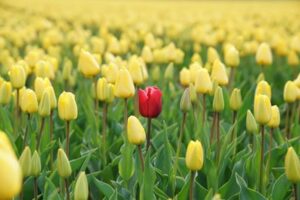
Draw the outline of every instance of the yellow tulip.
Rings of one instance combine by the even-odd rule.
[[[155,81],[156,82],[160,80],[160,76],[161,72],[160,68],[157,64],[156,66],[154,66],[153,70],[151,72],[151,76],[154,82]]]
[[[58,103],[58,111],[60,119],[67,121],[73,120],[77,118],[78,113],[77,106],[74,93],[68,92],[64,92],[59,96]]]
[[[238,66],[240,62],[239,53],[237,49],[233,46],[231,48],[230,46],[228,50],[226,50],[225,55],[225,61],[226,65],[228,65],[230,67],[236,67]]]
[[[50,115],[51,110],[50,97],[49,93],[46,89],[43,94],[39,105],[38,112],[41,117],[45,117]]]
[[[45,78],[37,77],[34,82],[34,88],[38,101],[40,101],[42,97],[44,91],[47,87],[52,86],[50,80],[47,78]]]
[[[256,95],[262,94],[268,96],[269,99],[271,99],[272,92],[271,91],[271,86],[266,81],[262,80],[263,81],[260,81],[257,85],[255,93],[255,96],[258,96]]]
[[[10,82],[5,82],[7,81],[3,82],[0,86],[0,104],[5,105],[9,103],[11,99],[12,93],[12,87]]]
[[[256,61],[259,65],[264,66],[266,66],[272,64],[272,53],[270,47],[267,43],[261,43],[258,48],[256,54]]]
[[[48,61],[43,60],[39,60],[36,64],[35,69],[35,75],[38,77],[45,78],[54,79],[54,70],[52,64]]]
[[[97,82],[97,96],[98,100],[103,101],[105,101],[107,99],[108,95],[108,84],[106,79],[104,78],[99,78]]]
[[[300,161],[297,154],[296,153],[293,147],[289,147],[287,153],[285,157],[285,173],[287,177],[287,179],[293,183],[298,183],[300,180]]]
[[[213,110],[216,112],[220,112],[224,110],[224,100],[222,88],[219,85],[216,89],[214,96],[213,103]]]
[[[164,76],[165,79],[170,81],[171,80],[173,79],[174,75],[174,64],[172,63],[170,63],[167,67],[165,71]]]
[[[72,62],[68,59],[67,58],[64,62],[62,74],[63,80],[67,81],[67,79],[68,81],[72,73]]]
[[[40,175],[41,171],[41,164],[40,157],[37,151],[35,150],[32,157],[31,162],[32,162],[31,165],[31,175],[35,177],[38,177]]]
[[[190,93],[189,88],[186,88],[184,91],[184,92],[181,98],[180,105],[180,110],[185,113],[189,111],[191,107]]]
[[[85,172],[80,172],[75,185],[74,192],[74,200],[87,200],[88,198],[89,191],[88,187],[88,183],[87,178]]]
[[[112,103],[114,101],[115,95],[114,96],[115,90],[115,86],[113,84],[109,83],[108,82],[107,90],[108,92],[106,100],[107,103]]]
[[[1,131],[0,132],[0,151],[5,151],[5,152],[10,154],[14,156],[15,156],[15,154],[13,148],[9,139],[6,134],[7,133],[5,133]]]
[[[52,86],[48,86],[50,87],[46,87],[45,90],[46,91],[48,92],[50,99],[50,104],[51,110],[57,107],[57,100],[54,89]]]
[[[186,155],[185,159],[187,168],[193,171],[201,170],[202,169],[204,160],[203,149],[202,145],[200,141],[196,140],[197,141],[190,141],[187,148]]]
[[[190,99],[192,103],[196,103],[197,101],[197,94],[195,86],[192,84],[189,85]]]
[[[26,89],[23,95],[21,96],[20,101],[20,106],[22,111],[26,113],[34,113],[38,111],[38,103],[36,95],[34,91],[30,89]]]
[[[180,77],[180,82],[182,86],[189,86],[190,80],[190,71],[188,69],[184,67],[180,72],[179,79]]]
[[[201,66],[203,64],[201,56],[197,53],[194,53],[191,59],[192,64],[193,63],[196,62],[200,64]]]
[[[272,115],[271,103],[269,97],[265,95],[260,94],[256,96],[255,95],[254,106],[254,115],[257,122],[262,125],[266,125],[271,119]]]
[[[13,87],[14,88],[18,89],[22,88],[25,84],[26,78],[26,74],[24,68],[20,65],[13,65],[10,70],[10,81]]]
[[[288,64],[291,66],[295,66],[299,65],[299,59],[297,53],[294,51],[290,51],[290,53],[288,55]]]
[[[216,61],[214,60],[219,60],[219,55],[215,48],[211,47],[209,47],[207,53],[207,61],[212,64]]]
[[[294,83],[298,86],[296,87],[300,88],[300,72],[297,77],[294,81]]]
[[[138,119],[134,116],[130,116],[128,119],[127,126],[127,135],[129,143],[136,145],[140,145],[144,143],[146,138],[145,130],[144,129],[142,125]]]
[[[145,46],[144,45],[141,55],[142,57],[146,63],[150,63],[153,62],[153,54],[151,49],[149,48],[151,47]]]
[[[298,93],[298,89],[296,84],[292,81],[288,81],[285,85],[283,94],[284,98],[284,101],[288,103],[292,103],[296,101],[297,99]]]
[[[31,151],[29,147],[27,146],[26,146],[23,151],[19,159],[20,167],[21,165],[22,173],[23,177],[26,177],[31,175]]]
[[[219,84],[217,85],[226,86],[228,83],[228,76],[226,72],[226,69],[224,65],[221,61],[217,59],[216,61],[215,59],[213,66],[211,74],[211,77],[212,81],[215,81]]]
[[[246,121],[246,128],[249,133],[257,133],[258,131],[258,127],[255,119],[253,115],[250,110],[247,110]]]
[[[100,72],[100,68],[97,62],[95,57],[90,53],[86,51],[82,50],[81,50],[79,58],[78,65],[79,70],[84,76],[89,77],[95,76]]]
[[[190,74],[190,82],[194,84],[195,84],[196,78],[196,74],[198,70],[202,69],[202,66],[199,64],[201,63],[195,62],[191,64],[190,64],[189,68]]]
[[[141,63],[137,56],[132,56],[129,61],[128,66],[128,71],[129,71],[133,81],[136,85],[138,85],[142,84],[144,80],[143,75],[143,71]]]
[[[242,105],[242,98],[241,96],[240,89],[236,88],[232,91],[230,98],[230,108],[235,111],[239,110]]]
[[[123,68],[119,70],[116,81],[115,88],[115,93],[116,97],[123,98],[129,98],[133,96],[135,92],[135,90],[132,78],[129,72],[126,68]]]
[[[57,157],[57,169],[59,176],[63,178],[67,178],[71,175],[72,171],[70,163],[68,158],[63,149],[59,148],[58,150]]]
[[[102,73],[105,78],[106,78],[109,83],[115,83],[116,79],[119,69],[117,65],[118,64],[113,63],[108,64],[110,65],[102,65]]]
[[[280,115],[279,108],[275,105],[271,107],[272,111],[272,114],[271,119],[268,123],[268,126],[272,128],[276,128],[279,127],[280,123]]]
[[[196,72],[196,74],[195,87],[197,92],[202,94],[206,94],[211,92],[213,85],[209,74],[207,70],[208,69],[202,68]]]

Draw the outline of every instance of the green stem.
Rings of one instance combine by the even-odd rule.
[[[205,124],[206,118],[206,96],[204,93],[202,96],[202,123],[203,129]]]
[[[289,123],[290,119],[289,120],[290,116],[290,104],[287,104],[286,117],[285,126],[285,130],[286,138],[289,139],[290,139],[290,121]]]
[[[138,145],[138,151],[141,164],[142,171],[144,171],[144,160],[142,152],[142,148],[141,145]]]
[[[220,114],[218,111],[216,114],[217,131],[217,143],[216,156],[217,166],[219,165],[220,151],[221,147],[220,146]]]
[[[45,118],[43,116],[41,119],[41,124],[39,133],[37,139],[37,145],[36,149],[39,150],[40,145],[43,132],[45,122]]]
[[[70,121],[66,121],[66,154],[69,159],[69,153],[70,139]]]
[[[268,167],[268,174],[270,178],[271,174],[271,163],[272,149],[273,138],[273,134],[274,128],[271,128],[270,130],[270,134],[269,149],[269,156],[268,160],[269,160],[268,164],[269,162]]]
[[[106,163],[106,133],[107,117],[107,111],[108,107],[107,103],[104,103],[103,106],[103,114],[102,118],[103,116],[102,125],[102,134],[103,146],[102,144],[103,148],[103,152],[104,164],[105,167]]]
[[[66,200],[70,200],[69,187],[68,179],[64,179],[65,188],[66,194]]]
[[[214,132],[216,120],[216,114],[217,113],[213,112],[213,119],[211,128],[210,133],[210,144],[212,145],[213,140],[214,136]]]
[[[27,123],[24,136],[23,145],[23,150],[27,144],[28,130],[29,132],[30,122],[30,115],[28,112],[27,117]]]
[[[293,184],[294,196],[295,198],[293,199],[298,200],[297,188],[297,184],[295,183]]]
[[[49,130],[50,129],[49,133],[50,143],[54,142],[53,141],[54,124],[53,115],[53,110],[51,110],[49,121],[49,128],[50,126]],[[50,168],[52,169],[54,168],[53,161],[53,148],[51,148],[50,153]]]
[[[124,101],[124,126],[125,138],[127,142],[127,127],[128,113],[128,105],[127,98],[125,98]]]
[[[261,156],[260,163],[260,172],[259,176],[260,174],[259,187],[261,193],[263,190],[263,173],[264,157],[264,125],[261,125],[261,154],[260,158]]]
[[[187,113],[185,113],[187,112],[183,113],[183,116],[180,130],[179,137],[177,145],[176,155],[174,169],[174,174],[176,177],[178,164],[178,159],[180,155],[181,148],[183,135],[184,129],[185,124],[186,120]]]
[[[190,181],[189,196],[189,200],[193,200],[193,190],[194,182],[195,174],[197,174],[193,171],[191,171],[190,174],[191,174],[190,177]]]
[[[148,118],[147,121],[147,145],[146,152],[147,152],[151,144],[151,118]]]
[[[38,190],[37,177],[34,177],[34,196],[35,200],[38,200]]]

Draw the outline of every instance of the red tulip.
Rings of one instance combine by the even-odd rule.
[[[160,113],[162,109],[162,94],[159,88],[155,87],[156,86],[152,86],[150,87],[146,87],[146,89],[144,90],[139,89],[138,93],[139,99],[139,109],[140,113],[143,117],[152,118],[156,118]]]

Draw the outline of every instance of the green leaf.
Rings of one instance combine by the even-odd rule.
[[[121,148],[121,158],[119,162],[118,169],[119,167],[119,173],[123,179],[127,181],[128,180],[131,178],[134,173],[135,167],[134,169],[134,165],[133,152],[134,146],[126,142]]]
[[[93,176],[93,180],[95,184],[100,191],[101,192],[108,198],[109,198],[114,194],[114,190],[110,185],[99,180],[94,177]]]
[[[285,174],[282,174],[275,182],[273,185],[272,190],[271,197],[272,195],[272,200],[277,200],[286,199],[287,194],[291,187],[291,183],[287,180],[287,178]]]
[[[150,151],[148,151],[147,155],[146,153],[145,163],[145,167],[144,171],[143,182],[141,186],[140,195],[140,199],[143,200],[155,200],[156,198],[154,194],[154,187],[156,176],[155,177],[155,172],[151,164],[150,157]]]

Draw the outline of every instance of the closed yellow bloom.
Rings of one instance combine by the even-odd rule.
[[[66,81],[69,80],[70,77],[72,72],[72,62],[68,59],[64,61],[63,69],[62,74],[63,81],[64,80]]]
[[[230,67],[236,67],[238,66],[240,62],[239,53],[237,49],[233,46],[231,48],[230,46],[228,50],[226,50],[225,55],[225,61],[226,65],[228,65]]]
[[[294,81],[294,83],[298,86],[296,87],[300,88],[300,72],[297,77]]]
[[[235,111],[239,110],[242,105],[242,98],[241,96],[240,89],[236,88],[232,91],[230,98],[230,108]]]
[[[288,81],[285,85],[283,94],[284,98],[284,101],[288,103],[292,103],[296,101],[298,94],[298,89],[296,84],[292,81]]]
[[[139,145],[143,144],[145,142],[146,136],[145,131],[142,125],[138,119],[134,116],[130,116],[128,119],[127,126],[128,141],[132,144]]]
[[[12,93],[12,87],[10,82],[5,82],[7,81],[3,82],[0,86],[0,104],[5,105],[9,103],[11,99]]]
[[[105,101],[107,99],[108,95],[108,84],[106,79],[104,78],[99,78],[97,82],[97,96],[98,100],[103,101]]]
[[[114,96],[115,90],[115,86],[113,84],[109,83],[108,82],[107,90],[108,92],[107,97],[105,101],[108,103],[112,103],[114,101],[115,95]]]
[[[72,171],[69,160],[67,156],[62,148],[60,148],[58,149],[57,158],[57,169],[59,176],[63,178],[67,178],[71,175]]]
[[[91,77],[96,75],[100,72],[100,68],[95,57],[90,53],[86,51],[82,50],[81,50],[79,58],[78,65],[79,70],[83,75],[87,77]]]
[[[224,100],[222,88],[219,85],[216,89],[214,96],[213,103],[213,110],[216,112],[220,112],[224,110]]]
[[[195,87],[197,92],[197,93],[206,94],[211,92],[213,85],[209,74],[207,69],[203,68],[200,68],[196,73]]]
[[[20,65],[13,65],[10,70],[10,81],[13,87],[14,88],[18,89],[22,88],[25,84],[26,78],[26,74],[24,68]]]
[[[289,147],[287,153],[285,157],[285,173],[287,177],[287,179],[293,183],[298,183],[300,180],[300,161],[297,154],[296,153],[293,147]]]
[[[119,69],[119,68],[116,63],[111,63],[108,65],[102,65],[102,73],[105,78],[106,78],[109,83],[115,83]]]
[[[190,76],[190,82],[194,84],[195,84],[196,79],[196,75],[197,71],[201,69],[203,67],[199,64],[201,63],[195,62],[193,63],[189,66]]]
[[[170,63],[167,67],[164,74],[164,78],[167,80],[172,80],[174,76],[174,64],[172,63]]]
[[[192,103],[196,103],[197,101],[197,94],[195,86],[192,84],[189,85],[190,99]]]
[[[270,47],[267,43],[261,43],[258,48],[256,54],[256,61],[259,65],[266,66],[272,64],[272,53]]]
[[[50,99],[50,104],[51,110],[57,107],[57,100],[54,89],[52,86],[48,86],[50,87],[46,87],[45,90],[46,91],[48,92]]]
[[[161,71],[159,66],[157,65],[156,65],[151,72],[151,78],[154,79],[152,80],[156,82],[160,80],[160,76],[161,72],[159,71]]]
[[[139,58],[139,59],[141,63],[142,68],[143,80],[144,82],[148,80],[149,77],[147,67],[145,63],[142,58]]]
[[[212,64],[213,63],[218,59],[219,61],[219,55],[215,48],[211,47],[209,47],[207,53],[207,61]]]
[[[88,188],[88,183],[87,178],[85,172],[80,172],[75,185],[74,192],[74,200],[88,200],[89,189]]]
[[[299,59],[297,53],[294,51],[290,51],[290,53],[288,55],[288,64],[291,66],[295,66],[299,65]]]
[[[38,77],[45,78],[54,79],[54,69],[52,65],[49,61],[41,60],[40,60],[36,63],[35,70],[35,75]]]
[[[77,118],[78,113],[77,106],[74,93],[68,92],[64,92],[59,96],[58,103],[58,111],[60,119],[67,121],[73,120]]]
[[[21,97],[20,102],[20,106],[22,111],[26,113],[34,113],[38,111],[38,103],[36,95],[34,91],[30,89],[26,89]]]
[[[185,159],[187,168],[193,171],[201,170],[203,166],[204,158],[204,154],[202,145],[200,141],[196,140],[197,141],[190,141],[187,148],[186,155]]]
[[[31,161],[32,163],[31,158],[32,160],[31,155],[31,151],[29,147],[27,146],[26,146],[23,151],[19,159],[20,167],[21,165],[22,173],[23,177],[26,177],[31,175]]]
[[[134,83],[138,85],[142,84],[144,80],[143,75],[143,71],[141,63],[137,56],[134,56],[130,58],[128,65],[128,71],[129,71],[131,76]]]
[[[202,60],[201,56],[197,53],[194,53],[191,59],[191,61],[192,63],[197,62],[201,65],[202,65]]]
[[[260,94],[256,96],[255,95],[254,106],[254,115],[257,122],[262,125],[266,125],[271,119],[272,115],[271,103],[269,97],[265,95]]]
[[[31,165],[31,175],[35,177],[38,177],[40,175],[41,171],[41,164],[40,157],[37,151],[35,150],[32,157],[31,162],[32,162]]]
[[[247,110],[246,121],[246,128],[249,133],[257,133],[258,131],[258,127],[255,119],[253,115],[250,110]]]
[[[44,117],[49,116],[51,111],[50,96],[48,91],[46,89],[43,94],[39,105],[38,112],[40,116]]]
[[[221,61],[217,59],[216,61],[215,59],[213,66],[211,74],[211,77],[212,81],[215,81],[219,84],[217,85],[226,86],[228,83],[228,76],[226,72],[226,69],[224,65]]]
[[[123,68],[119,70],[116,81],[115,88],[115,93],[116,97],[123,98],[129,98],[133,96],[135,92],[135,90],[132,78],[129,72],[126,68]]]
[[[180,71],[180,75],[179,79],[180,77],[180,82],[182,86],[188,86],[190,82],[190,71],[186,68],[185,67]]]
[[[35,79],[34,86],[34,88],[38,101],[40,101],[42,97],[44,91],[47,87],[52,86],[50,80],[48,78],[44,78],[38,77]]]
[[[0,151],[5,151],[5,152],[15,156],[15,154],[13,148],[9,139],[6,134],[7,133],[5,133],[1,131],[0,132]]]
[[[145,46],[144,47],[141,54],[142,57],[146,63],[150,63],[153,62],[153,54],[150,48],[151,47]]]
[[[263,81],[260,81],[257,85],[255,93],[255,96],[258,96],[256,95],[262,94],[268,96],[269,99],[271,99],[272,92],[271,91],[271,86],[266,81],[262,80]]]
[[[272,111],[272,114],[271,119],[268,123],[268,126],[272,128],[276,128],[279,127],[280,123],[280,115],[279,108],[275,105],[271,107]]]

